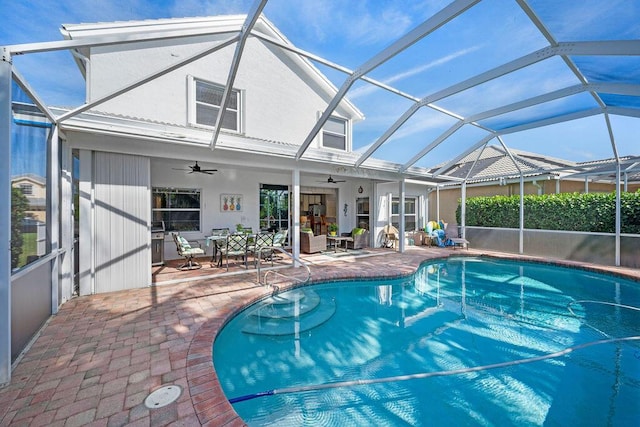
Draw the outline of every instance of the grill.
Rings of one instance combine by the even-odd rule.
[[[164,221],[156,221],[151,223],[151,239],[152,261],[152,266],[164,265],[164,242],[165,228]]]

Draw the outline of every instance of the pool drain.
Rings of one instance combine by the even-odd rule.
[[[146,407],[150,409],[154,409],[163,407],[172,403],[176,401],[180,397],[182,390],[180,386],[174,385],[170,385],[168,386],[164,386],[154,391],[146,398],[144,402]]]

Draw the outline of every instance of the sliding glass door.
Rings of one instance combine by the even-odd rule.
[[[260,229],[263,230],[275,231],[289,228],[289,193],[288,186],[265,184],[260,184]]]

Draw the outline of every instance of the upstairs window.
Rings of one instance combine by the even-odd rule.
[[[347,120],[335,117],[330,117],[325,124],[322,130],[322,143],[323,147],[347,151]]]
[[[224,86],[218,85],[190,77],[189,81],[190,91],[190,103],[189,122],[192,124],[210,127],[215,127],[217,116],[221,106],[224,92]],[[229,102],[222,119],[221,128],[237,132],[240,132],[240,125],[241,121],[240,112],[240,91],[233,89],[231,92]]]

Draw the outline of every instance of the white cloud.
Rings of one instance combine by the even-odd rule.
[[[479,46],[474,46],[454,52],[427,64],[423,64],[388,77],[383,79],[382,82],[389,85],[400,80],[419,74],[432,68],[443,65],[459,57],[463,56],[479,49]],[[362,86],[349,92],[349,99],[354,99],[368,95],[377,90],[377,87],[370,85]]]

